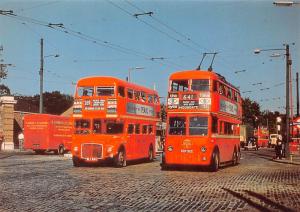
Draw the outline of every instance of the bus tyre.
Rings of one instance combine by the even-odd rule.
[[[232,165],[235,166],[237,165],[238,161],[238,157],[239,157],[237,152],[235,148],[233,153],[232,160]]]
[[[153,147],[151,146],[149,147],[148,156],[148,161],[151,162],[154,160],[153,151]]]
[[[117,155],[115,159],[115,167],[119,167],[119,168],[127,166],[126,165],[126,156],[125,151],[123,148],[119,150]]]
[[[219,159],[219,152],[215,150],[212,155],[211,163],[210,168],[211,171],[214,172],[218,171],[219,167],[220,160]]]
[[[63,155],[65,151],[65,149],[63,145],[60,145],[58,148],[58,153],[59,155]]]
[[[75,157],[72,157],[73,165],[75,167],[79,167],[83,165],[79,158]]]
[[[241,159],[241,153],[240,146],[237,153],[238,155],[237,160],[237,164],[239,164]]]

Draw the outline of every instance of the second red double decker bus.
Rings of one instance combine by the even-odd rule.
[[[167,129],[165,147],[161,165],[163,169],[173,166],[188,165],[209,166],[213,172],[219,169],[219,165],[228,162],[235,164],[239,163],[240,153],[239,126],[242,118],[241,97],[238,89],[226,81],[224,77],[212,71],[188,70],[174,73],[170,76],[167,109]]]
[[[79,80],[77,84],[73,108],[74,130],[72,149],[73,161],[74,166],[79,166],[85,163],[94,163],[108,160],[112,160],[117,167],[126,166],[126,161],[147,158],[151,161],[155,155],[155,135],[156,125],[159,120],[160,114],[160,105],[158,95],[156,91],[115,78],[111,77],[88,77]]]

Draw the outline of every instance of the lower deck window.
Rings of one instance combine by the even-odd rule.
[[[109,134],[118,134],[123,133],[124,124],[122,123],[107,123],[106,128],[106,133]]]
[[[186,133],[186,118],[184,117],[170,117],[169,120],[169,135],[185,135]]]
[[[76,119],[74,125],[75,123],[75,134],[89,134],[90,132],[90,121],[85,119]]]
[[[208,118],[206,117],[202,117],[196,116],[194,117],[190,117],[189,124],[189,134],[192,135],[197,135],[206,136],[208,133]]]

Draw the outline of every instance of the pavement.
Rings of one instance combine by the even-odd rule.
[[[289,158],[285,157],[287,158],[277,159],[273,158],[275,159],[272,160],[280,163],[292,164],[296,165],[300,165],[300,155],[291,154]]]

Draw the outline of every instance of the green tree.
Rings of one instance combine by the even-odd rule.
[[[244,124],[248,124],[254,127],[257,127],[261,122],[261,115],[260,106],[257,102],[253,101],[248,98],[244,98],[242,103],[243,115],[242,120]]]
[[[58,91],[54,91],[52,92],[47,92],[43,93],[44,113],[59,115],[64,112],[68,109],[73,105],[73,97],[69,95],[63,94],[62,94]],[[40,95],[37,95],[33,96],[20,96],[16,97],[17,103],[15,107],[16,110],[28,112],[33,112],[37,113],[39,110],[39,101]]]
[[[44,111],[46,113],[59,115],[68,109],[73,105],[73,97],[69,95],[63,94],[62,94],[58,91],[54,91],[52,92],[47,92],[43,93]],[[35,97],[39,99],[39,95],[35,96]]]

